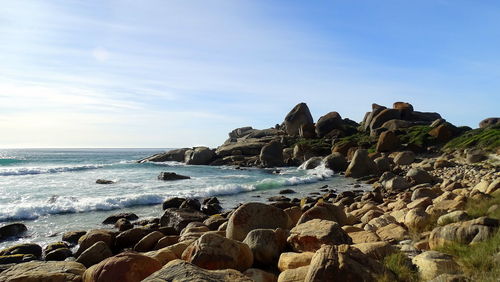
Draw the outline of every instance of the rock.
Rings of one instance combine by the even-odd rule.
[[[83,275],[83,282],[113,281],[136,282],[141,281],[153,273],[161,269],[162,265],[156,260],[146,256],[137,253],[125,252],[104,260],[98,264],[94,265],[86,270]]]
[[[69,248],[69,245],[64,242],[53,242],[55,243],[51,243],[45,247],[43,251],[44,253],[48,253],[57,249],[62,248]]]
[[[77,244],[80,238],[86,234],[88,232],[86,231],[68,231],[70,232],[65,232],[62,236],[62,240],[71,244]]]
[[[432,183],[434,179],[433,178],[428,172],[422,169],[418,168],[412,168],[407,172],[406,176],[411,182],[414,185],[422,184],[427,183]]]
[[[410,187],[411,185],[406,179],[400,176],[396,176],[384,182],[384,186],[386,190],[391,191],[401,191],[406,189]]]
[[[277,281],[277,277],[272,273],[264,271],[260,269],[254,268],[250,268],[245,271],[244,274],[256,282],[275,282]]]
[[[236,209],[229,219],[226,231],[226,237],[232,239],[240,241],[244,240],[247,235],[251,230],[258,229],[273,229],[280,228],[287,229],[289,222],[289,216],[282,210],[272,206],[260,203],[246,203]]]
[[[207,165],[212,161],[215,156],[215,151],[207,147],[196,147],[192,150],[187,150],[185,153],[185,163],[191,165]],[[169,179],[161,179],[164,180],[171,180]]]
[[[313,219],[296,226],[290,231],[290,235],[287,240],[294,250],[299,252],[310,251],[317,251],[321,246],[321,244],[351,244],[352,242],[351,238],[344,232],[338,223],[332,221],[316,219]]]
[[[283,272],[285,270],[298,268],[303,266],[307,266],[310,264],[311,260],[314,255],[314,252],[304,252],[300,253],[290,252],[286,252],[281,254],[279,258],[278,265],[279,270]]]
[[[14,255],[19,254],[23,254],[25,255],[30,254],[36,257],[36,258],[40,258],[42,254],[42,249],[39,245],[32,243],[24,243],[22,244],[18,244],[2,250],[0,252],[0,256]]]
[[[374,162],[376,165],[378,172],[382,173],[385,172],[390,171],[392,166],[392,162],[389,158],[385,157],[382,156],[375,159]]]
[[[286,116],[283,124],[286,132],[290,136],[295,136],[299,135],[299,129],[304,125],[308,126],[309,125],[313,125],[313,119],[309,110],[309,109],[305,103],[300,103],[293,108]]]
[[[10,223],[12,224],[7,224],[1,227],[0,228],[0,243],[9,237],[19,237],[23,235],[27,230],[27,228],[24,224],[20,223]]]
[[[85,251],[80,254],[76,260],[76,262],[78,262],[82,264],[87,268],[104,260],[112,256],[113,256],[113,254],[111,250],[107,244],[101,241],[99,241],[85,250]]]
[[[409,121],[396,119],[392,119],[384,123],[381,127],[382,128],[386,129],[389,131],[394,131],[406,128],[412,127],[415,123]]]
[[[284,209],[284,211],[288,216],[290,219],[290,223],[289,227],[291,228],[296,225],[298,221],[302,215],[302,211],[300,207],[296,206],[295,206],[293,207],[292,207]]]
[[[455,163],[449,161],[444,159],[437,159],[434,163],[434,169],[437,169],[449,167],[454,167],[455,165]]]
[[[380,134],[376,147],[376,151],[379,152],[390,152],[398,149],[400,145],[400,141],[396,134],[392,131],[385,131]]]
[[[133,224],[128,220],[124,218],[121,218],[116,221],[115,226],[120,232],[128,230],[133,228]]]
[[[315,126],[316,126],[316,133],[319,138],[322,138],[335,129],[342,130],[344,129],[344,126],[343,121],[339,113],[335,112],[330,112],[325,115],[320,117],[317,122]]]
[[[60,248],[56,249],[46,253],[45,258],[46,261],[63,261],[67,258],[72,256],[72,251],[68,248]]]
[[[212,271],[203,269],[183,260],[178,259],[172,261],[167,264],[160,270],[147,277],[143,282],[168,282],[172,281],[179,282],[201,281],[222,282],[252,282],[253,280],[238,271],[232,269],[220,270],[212,270]]]
[[[398,165],[408,165],[414,162],[415,160],[415,153],[411,151],[405,151],[397,153],[394,159],[394,163]]]
[[[115,214],[108,217],[103,221],[103,224],[115,224],[119,219],[124,218],[131,221],[136,220],[139,218],[136,214],[132,213],[117,213],[119,214]]]
[[[309,266],[303,266],[298,268],[290,269],[286,270],[280,273],[278,277],[278,282],[300,282],[304,281],[309,269]]]
[[[496,178],[494,182],[490,183],[489,181],[485,180],[483,180],[474,186],[473,191],[478,191],[487,194],[491,194],[497,190],[500,186],[500,178]]]
[[[151,251],[156,245],[160,239],[164,237],[164,234],[158,231],[153,231],[147,235],[142,238],[134,247],[134,251],[140,252],[144,252]]]
[[[371,231],[366,231],[365,230],[361,231],[348,233],[349,237],[351,237],[353,245],[354,244],[366,243],[373,242],[377,242],[381,240],[378,235]]]
[[[255,229],[249,232],[246,237],[243,243],[247,244],[251,251],[252,251],[255,263],[259,263],[263,265],[268,265],[275,264],[286,245],[287,233],[282,229],[279,228],[275,230],[269,229]]]
[[[111,180],[101,179],[97,179],[96,182],[96,184],[102,184],[106,185],[110,184],[114,184],[115,182]]]
[[[280,190],[279,194],[291,194],[296,193],[294,190],[290,189],[283,189],[285,190]]]
[[[283,151],[282,147],[280,143],[276,141],[273,141],[268,144],[262,147],[262,149],[260,153],[260,160],[261,164],[265,167],[276,167],[283,166]]]
[[[202,222],[209,217],[208,216],[200,212],[194,210],[188,209],[183,209],[169,208],[164,211],[163,215],[160,219],[160,225],[163,227],[172,227],[179,233],[191,222]]]
[[[426,281],[432,280],[442,274],[455,274],[459,273],[459,267],[457,263],[453,261],[452,257],[448,255],[434,251],[427,251],[415,256],[412,260],[413,264],[415,264],[419,270],[420,278]]]
[[[72,281],[77,282],[81,281],[85,268],[82,264],[75,262],[55,262],[51,261],[49,262],[33,261],[15,265],[0,273],[0,281],[28,281],[26,282],[34,281],[67,282]]]
[[[423,197],[411,202],[412,203],[407,204],[407,208],[412,209],[418,208],[420,209],[424,209],[428,206],[432,204],[432,199],[429,197]]]
[[[404,111],[406,111],[411,114],[414,110],[413,106],[409,103],[403,102],[396,102],[393,104],[393,108],[396,109]],[[407,117],[409,117],[408,115]]]
[[[156,250],[164,248],[175,244],[179,242],[179,236],[177,235],[168,235],[170,236],[165,236],[159,240],[158,241],[154,248],[154,250]]]
[[[159,180],[169,181],[176,180],[190,179],[190,177],[188,176],[180,175],[173,172],[161,172],[159,176],[158,177]]]
[[[253,254],[249,247],[245,244],[235,240],[229,239],[213,233],[205,233],[185,250],[182,255],[182,259],[194,264],[205,269],[214,270],[231,268],[243,271],[249,268],[253,263]]]
[[[372,118],[370,125],[370,130],[372,130],[376,129],[380,127],[386,122],[393,119],[401,119],[401,111],[396,109],[385,109],[381,111],[378,114]]]
[[[359,249],[361,252],[367,255],[372,258],[380,261],[384,259],[385,257],[397,252],[397,249],[387,242],[379,241],[381,242],[374,242],[360,243],[352,245],[352,247]]]
[[[174,252],[173,252],[170,248],[166,247],[158,250],[147,252],[142,254],[149,257],[155,259],[160,262],[161,265],[164,265],[171,261],[172,261],[178,258]]]
[[[173,197],[174,198],[170,198],[164,201],[162,205],[163,210],[170,208],[179,208],[182,203],[186,200],[185,198]]]
[[[218,214],[214,215],[213,215],[206,219],[203,223],[211,230],[217,230],[223,223],[227,222],[227,219],[222,216]]]
[[[318,202],[315,206],[304,212],[297,223],[297,224],[301,224],[313,219],[320,219],[332,221],[337,222],[340,226],[347,225],[347,217],[343,209],[336,205],[323,202]]]
[[[30,254],[15,254],[13,255],[4,255],[0,256],[0,272],[5,269],[4,267],[9,265],[14,264],[22,263],[32,261],[37,259],[34,255]]]
[[[349,177],[358,178],[369,175],[376,174],[378,173],[376,164],[369,158],[367,149],[357,149],[346,171],[346,176]]]
[[[438,141],[442,143],[450,141],[456,134],[457,128],[449,123],[446,122],[436,127],[429,131],[428,135],[435,137]]]
[[[245,126],[247,127],[243,127],[235,129],[228,134],[230,138],[234,138],[235,139],[240,138],[246,136],[254,131],[254,129],[250,126]]]
[[[181,148],[183,149],[178,149],[170,150],[170,151],[154,155],[146,158],[139,161],[139,163],[148,162],[148,161],[153,162],[163,162],[170,161],[183,162],[185,158],[185,152],[190,149],[188,148]]]
[[[373,105],[372,103],[372,111],[367,113],[366,114],[364,119],[362,123],[363,130],[366,131],[370,128],[370,125],[374,117],[379,114],[382,110],[386,109],[386,107],[379,105],[374,103]]]
[[[316,138],[317,136],[315,130],[316,129],[314,125],[315,124],[303,124],[299,129],[299,137],[309,139]]]
[[[376,230],[376,234],[384,241],[392,242],[396,241],[400,241],[403,240],[409,236],[408,231],[404,228],[397,224],[393,223],[391,223]]]
[[[496,118],[492,117],[493,118],[487,118],[483,120],[479,123],[479,127],[481,128],[485,128],[493,126],[500,124],[500,118]]]
[[[321,165],[323,159],[320,157],[312,157],[310,158],[300,166],[300,168],[308,170],[311,169],[313,169]]]
[[[333,152],[333,153],[324,158],[322,162],[324,163],[326,168],[333,170],[335,172],[342,172],[346,170],[348,166],[348,163],[345,157],[345,156],[338,152]]]
[[[437,193],[433,189],[426,187],[421,187],[423,188],[418,188],[414,190],[412,194],[411,199],[413,201],[417,199],[426,197],[433,198],[437,197]]]
[[[443,226],[452,223],[469,220],[470,216],[464,211],[460,210],[456,211],[454,211],[443,215],[438,218],[437,223],[439,226]]]
[[[474,149],[476,150],[466,150],[466,157],[467,163],[472,164],[483,161],[487,159],[487,157],[484,152],[478,149]]]
[[[304,281],[332,281],[333,276],[336,281],[375,281],[377,277],[384,273],[384,267],[380,263],[364,254],[357,249],[348,245],[323,245],[315,254],[312,259],[306,276]]]
[[[187,198],[180,206],[179,208],[182,209],[191,209],[197,211],[199,211],[201,208],[201,204],[198,199],[192,198]]]
[[[499,220],[485,217],[481,217],[473,220],[454,223],[439,227],[434,228],[431,233],[429,239],[429,245],[432,250],[450,243],[454,243],[469,244],[483,241],[491,237],[495,232],[499,225]]]
[[[426,227],[431,223],[431,219],[430,215],[426,213],[424,209],[420,208],[416,208],[418,209],[413,209],[409,210],[405,216],[404,220],[404,224],[411,230],[415,230],[418,231],[422,230]]]

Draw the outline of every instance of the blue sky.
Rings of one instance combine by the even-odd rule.
[[[436,111],[453,124],[475,127],[482,118],[500,115],[500,1],[433,0],[411,1],[394,0],[364,1],[269,1],[217,1],[101,1],[3,1],[0,16],[0,147],[173,147],[203,145],[216,146],[223,142],[232,128],[249,125],[259,128],[267,128],[281,122],[288,111],[300,101],[308,104],[315,119],[330,111],[338,111],[342,116],[360,121],[373,102],[389,106],[396,101],[410,101],[418,111]]]

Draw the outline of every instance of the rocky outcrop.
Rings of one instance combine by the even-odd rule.
[[[239,207],[229,218],[226,233],[226,237],[234,240],[243,241],[249,232],[255,229],[273,229],[280,228],[287,229],[289,222],[289,216],[282,210],[273,206],[260,203],[246,203]]]
[[[376,151],[379,152],[390,152],[396,150],[397,150],[400,145],[400,141],[396,134],[392,131],[385,131],[380,134],[376,147]]]
[[[365,149],[357,149],[346,171],[346,176],[356,178],[362,177],[364,176],[378,174],[377,166],[374,162],[368,155],[368,151]]]
[[[345,157],[345,156],[340,153],[337,152],[333,152],[333,153],[327,156],[323,159],[323,163],[324,163],[326,168],[330,169],[335,172],[342,172],[346,170],[348,166],[348,163]]]
[[[160,180],[167,181],[177,180],[190,179],[190,177],[188,176],[180,175],[176,173],[172,172],[162,172],[158,175],[158,179]]]
[[[207,147],[196,147],[194,148],[186,151],[185,154],[184,162],[187,164],[192,165],[207,165],[213,160],[215,156],[215,151]]]
[[[315,126],[316,126],[316,133],[319,138],[325,137],[326,136],[333,130],[339,130],[344,131],[345,127],[344,123],[339,113],[335,112],[330,112],[325,115],[320,117],[317,122]]]
[[[308,107],[305,103],[300,103],[293,108],[287,115],[283,123],[284,128],[286,132],[289,136],[299,136],[299,129],[303,126],[309,126],[314,124],[313,119]]]
[[[209,217],[208,216],[200,212],[190,209],[185,209],[169,208],[164,211],[163,215],[160,219],[160,225],[163,227],[172,227],[175,231],[179,233],[191,222],[202,222]]]
[[[282,147],[280,143],[276,141],[273,141],[268,144],[262,147],[259,158],[260,158],[261,165],[264,167],[276,167],[283,166],[283,152]]]
[[[202,281],[225,282],[252,282],[253,280],[235,269],[215,270],[207,270],[185,261],[178,259],[172,261],[167,264],[160,270],[154,273],[142,281],[147,282],[165,282],[174,281],[179,282]]]
[[[139,163],[150,162],[163,162],[170,161],[183,162],[185,159],[185,153],[190,149],[188,148],[184,148],[180,149],[177,149],[162,153],[156,154],[138,161]]]
[[[487,118],[483,120],[479,123],[479,127],[481,128],[485,128],[493,126],[498,125],[500,124],[500,118],[496,117],[490,117],[492,118]]]
[[[39,281],[62,282],[77,282],[82,281],[82,275],[86,269],[82,264],[75,262],[48,262],[35,261],[31,262],[23,263],[15,265],[0,273],[0,281]]]

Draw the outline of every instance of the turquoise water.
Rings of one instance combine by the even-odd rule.
[[[45,243],[58,240],[63,231],[104,227],[100,223],[107,216],[112,213],[129,211],[137,213],[141,218],[158,217],[162,214],[161,203],[171,196],[198,197],[218,196],[224,208],[232,208],[241,202],[252,201],[265,201],[268,196],[276,195],[284,187],[290,186],[299,193],[288,196],[300,197],[314,191],[326,184],[340,191],[350,188],[351,181],[337,176],[323,167],[307,171],[294,168],[281,168],[279,175],[270,170],[252,168],[241,170],[231,167],[189,166],[174,162],[138,164],[134,161],[165,150],[161,149],[57,149],[13,150],[0,150],[0,225],[13,221],[26,223],[29,230],[26,238],[22,238],[17,241]],[[168,182],[157,180],[157,176],[162,170],[190,176],[192,179]],[[99,178],[114,180],[116,184],[102,185],[94,183]],[[17,242],[8,241],[0,243],[0,248]]]

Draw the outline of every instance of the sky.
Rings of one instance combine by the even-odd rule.
[[[415,1],[393,0],[340,0],[320,1],[272,0],[154,0],[12,1],[4,0],[0,13],[0,148],[74,148],[137,147],[166,148],[204,145],[214,147],[224,142],[230,130],[240,127],[269,128],[282,121],[290,109],[299,102],[307,103],[315,120],[332,110],[359,122],[374,103],[390,106],[397,101],[411,102],[416,110],[438,112],[451,123],[475,128],[482,119],[500,115],[500,0],[423,0]]]

